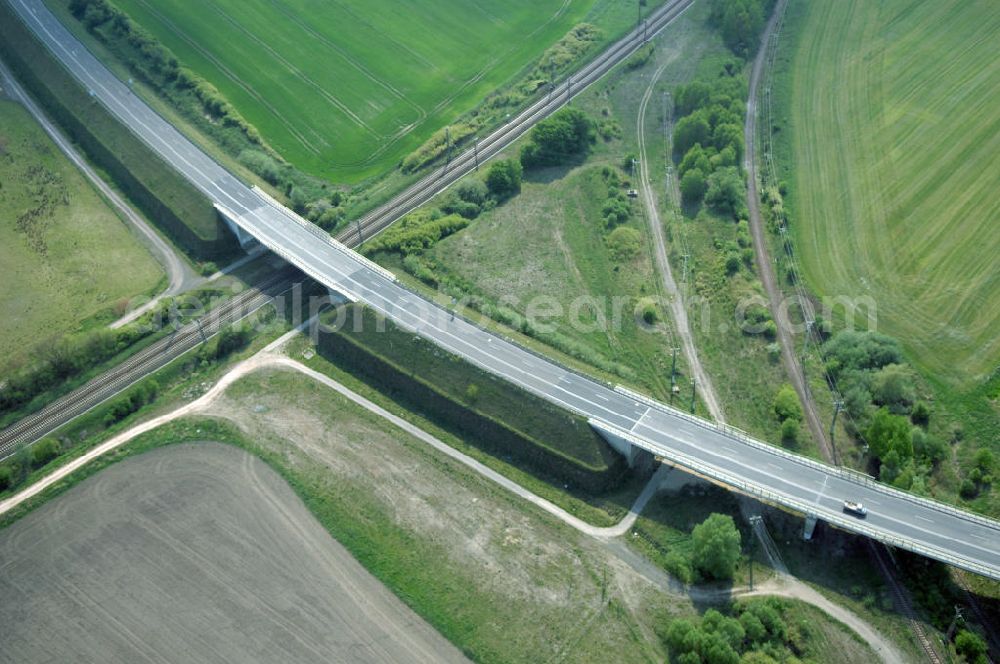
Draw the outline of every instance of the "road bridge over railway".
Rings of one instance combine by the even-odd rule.
[[[111,112],[210,198],[243,242],[259,242],[324,285],[366,305],[400,325],[488,371],[587,418],[617,450],[629,456],[639,448],[740,491],[886,543],[916,552],[991,578],[1000,579],[1000,523],[942,504],[883,486],[866,476],[817,462],[755,440],[740,431],[701,420],[619,387],[611,386],[565,368],[450,313],[397,283],[392,274],[377,266],[226,171],[145,104],[76,41],[39,0],[8,0],[25,22],[71,71]],[[449,176],[438,175],[413,186],[371,218],[374,230],[432,196],[473,166],[469,160],[456,159]],[[566,100],[541,100],[480,144],[480,157],[497,151]],[[641,31],[615,45],[580,74],[580,86],[598,79],[603,72],[630,55],[641,42]],[[650,18],[650,32],[658,29],[690,4],[679,0],[668,2]],[[865,520],[843,512],[844,498],[864,502],[871,510]]]

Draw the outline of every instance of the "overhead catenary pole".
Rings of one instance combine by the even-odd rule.
[[[692,389],[690,407],[690,411],[692,414],[695,413],[696,386],[696,381],[692,379],[691,386],[692,384]]]
[[[834,464],[839,466],[839,462],[835,442],[835,428],[837,417],[844,405],[843,401],[838,399],[834,401],[834,411],[832,421],[831,423],[830,436],[831,445],[834,459]]]
[[[478,149],[479,139],[478,134],[474,137],[474,149],[475,167],[475,171],[479,171],[479,158]]]
[[[676,363],[678,348],[673,346],[672,351],[672,356],[671,379],[671,396],[673,393],[674,388],[676,385]]]

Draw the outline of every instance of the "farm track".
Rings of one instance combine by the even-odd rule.
[[[410,186],[390,201],[366,215],[340,232],[335,238],[349,247],[356,247],[380,232],[404,215],[423,204],[511,144],[538,122],[555,112],[606,74],[615,66],[630,56],[648,40],[686,10],[695,0],[674,0],[660,8],[647,18],[645,27],[638,28],[581,69],[568,77],[558,94],[544,95],[511,120],[480,141],[476,146],[461,153],[444,166]]]
[[[803,407],[809,429],[825,460],[836,463],[802,367],[795,355],[795,342],[787,314],[783,315],[782,301],[783,297],[768,250],[764,224],[760,209],[756,148],[757,126],[757,94],[763,72],[768,61],[768,45],[787,5],[787,0],[779,0],[761,38],[759,49],[751,70],[745,127],[745,166],[748,176],[747,199],[750,219],[749,223],[760,278],[767,294],[771,315],[776,324],[782,363]]]
[[[219,332],[227,325],[243,319],[266,305],[276,296],[288,290],[298,272],[292,268],[284,268],[271,274],[258,284],[244,291],[205,315],[152,344],[111,369],[49,404],[37,412],[27,416],[0,432],[0,460],[10,457],[21,447],[34,442],[123,391],[149,374],[158,370]]]
[[[687,9],[694,0],[675,0],[656,11],[648,18],[645,30],[636,30],[568,79],[565,94],[558,96],[543,96],[514,119],[483,140],[478,150],[467,150],[454,159],[447,170],[428,175],[337,236],[347,246],[354,247],[382,230],[411,210],[429,200],[476,167],[479,161],[488,159],[509,145],[538,122],[557,110],[644,44],[643,35],[654,35]],[[203,339],[197,323],[192,323],[172,335],[161,340],[114,368],[0,432],[0,460],[9,457],[21,446],[35,441],[110,398],[200,343]],[[274,288],[290,278],[284,270],[256,287],[243,293],[209,315],[203,323],[212,326],[204,330],[205,339],[219,331],[223,325],[241,319],[266,304],[270,298],[261,291]],[[244,301],[246,309],[237,316]]]
[[[655,261],[664,287],[670,298],[670,307],[688,366],[701,389],[701,396],[713,419],[721,423],[725,423],[725,415],[712,381],[701,363],[691,332],[686,304],[674,279],[667,252],[665,239],[656,196],[650,183],[651,179],[645,133],[645,119],[649,102],[656,84],[667,64],[663,64],[654,74],[640,102],[637,120],[637,139],[639,148],[640,186],[654,244]]]

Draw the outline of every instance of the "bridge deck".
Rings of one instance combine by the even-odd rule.
[[[332,289],[343,288],[389,318],[487,370],[590,419],[597,426],[640,447],[730,485],[851,530],[1000,580],[1000,523],[893,490],[835,468],[796,456],[676,411],[570,371],[456,317],[407,290],[382,271],[232,176],[145,104],[83,47],[39,0],[9,0],[19,15],[81,82],[127,126],[231,216],[233,221],[264,245]],[[843,499],[861,500],[871,508],[866,521],[842,513]]]

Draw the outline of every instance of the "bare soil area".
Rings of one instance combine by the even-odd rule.
[[[166,447],[116,464],[0,532],[0,661],[25,663],[57,661],[98,662],[462,662],[466,658],[355,561],[320,525],[285,482],[264,463],[237,448],[211,443]]]

